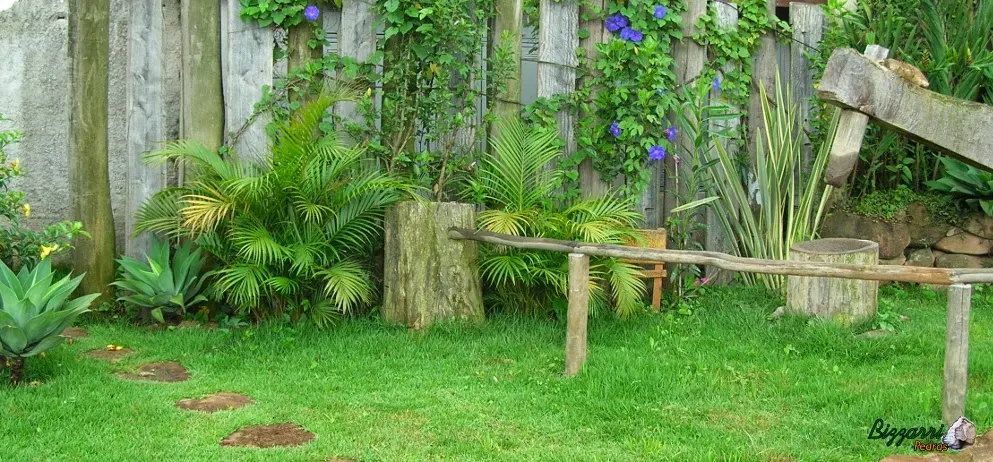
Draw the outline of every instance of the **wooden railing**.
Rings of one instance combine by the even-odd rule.
[[[949,286],[948,297],[942,414],[943,420],[949,425],[964,414],[966,390],[969,342],[969,323],[972,283],[993,283],[993,269],[960,269],[926,268],[884,265],[860,265],[770,260],[738,257],[716,252],[657,249],[522,237],[462,228],[449,228],[449,237],[455,240],[469,240],[517,248],[569,253],[568,303],[565,374],[571,376],[577,374],[581,369],[586,357],[589,271],[589,255],[662,262],[713,266],[731,271],[783,275],[924,283]]]

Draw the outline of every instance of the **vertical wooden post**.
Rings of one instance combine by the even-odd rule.
[[[115,234],[110,193],[108,155],[109,31],[110,6],[108,0],[70,0],[69,5],[69,37],[68,42],[70,62],[69,91],[69,173],[71,193],[71,211],[73,219],[81,222],[92,238],[76,239],[73,260],[73,270],[75,274],[87,273],[80,286],[80,293],[102,293],[97,303],[110,300],[112,295],[109,284],[114,278]]]
[[[837,187],[842,187],[855,167],[868,122],[868,116],[855,111],[847,110],[842,110],[836,134],[825,173],[825,183]],[[887,57],[889,50],[877,45],[868,45],[863,55],[875,60],[881,60]]]
[[[748,112],[748,151],[752,160],[756,155],[756,140],[761,140],[764,132],[764,122],[762,112],[762,103],[759,88],[763,85],[768,95],[775,95],[776,51],[775,36],[774,32],[767,32],[760,37],[760,44],[754,57],[753,74]],[[767,13],[771,19],[775,17],[776,0],[767,0]]]
[[[580,11],[580,29],[586,29],[587,37],[580,40],[580,46],[583,50],[586,63],[583,69],[584,75],[581,75],[577,81],[577,87],[582,88],[586,80],[600,72],[594,67],[598,52],[596,48],[597,44],[607,41],[610,37],[603,20],[598,13],[606,7],[606,0],[591,0],[582,4]],[[584,198],[598,197],[605,193],[610,186],[600,179],[600,175],[594,167],[591,159],[586,159],[579,165],[579,176],[581,192]],[[589,97],[590,102],[595,101],[598,89],[592,87]],[[594,115],[580,112],[580,117],[585,118]]]
[[[574,376],[580,371],[586,358],[587,346],[587,329],[589,298],[589,255],[569,253],[568,257],[569,265],[568,300],[565,371],[565,376]]]
[[[338,52],[340,56],[353,58],[359,62],[365,62],[376,50],[376,18],[374,9],[375,3],[371,1],[344,1],[342,4],[340,24],[340,32],[338,36]],[[337,105],[335,112],[345,119],[357,123],[361,121],[354,102],[342,102]]]
[[[793,42],[791,46],[790,73],[790,81],[792,86],[793,104],[797,105],[799,110],[798,116],[804,129],[802,133],[803,140],[802,149],[803,173],[809,172],[813,158],[813,151],[808,134],[812,128],[809,119],[811,101],[814,95],[813,86],[813,75],[807,53],[816,51],[823,37],[825,22],[825,16],[822,8],[818,5],[799,3],[790,3],[790,18],[793,29]]]
[[[224,104],[222,92],[220,19],[220,4],[215,1],[183,0],[181,13],[183,42],[182,66],[182,110],[181,137],[202,143],[209,149],[217,149],[223,141],[224,131]]]
[[[540,0],[540,22],[537,73],[537,96],[541,98],[570,93],[575,90],[577,61],[576,52],[579,44],[578,31],[579,7],[577,2],[569,1]],[[564,155],[569,156],[576,150],[573,117],[565,110],[558,112],[557,118],[558,130],[565,143]]]
[[[494,16],[491,20],[491,24],[488,40],[488,55],[491,59],[501,47],[508,45],[514,69],[509,79],[505,82],[506,86],[503,92],[497,93],[492,104],[494,115],[500,120],[518,117],[521,107],[522,88],[521,71],[523,13],[523,0],[496,0]],[[494,138],[499,135],[499,123],[493,123],[489,128],[489,137]],[[508,41],[503,40],[506,33]]]
[[[944,368],[944,381],[942,407],[942,418],[945,424],[950,425],[960,417],[964,416],[968,375],[969,347],[969,324],[972,286],[965,284],[956,284],[950,286],[947,294],[948,304],[946,327],[946,346]]]
[[[223,0],[221,6],[224,119],[225,130],[229,135],[242,127],[254,115],[254,105],[261,99],[264,86],[273,86],[273,52],[274,44],[273,31],[269,28],[259,27],[257,23],[247,23],[240,18],[241,5],[239,0]],[[263,115],[255,119],[233,145],[235,155],[246,160],[262,154],[268,150],[268,137],[264,130],[269,118]]]
[[[723,225],[718,216],[708,209],[706,217],[707,221],[707,239],[705,248],[710,251],[729,253],[731,246],[725,233]],[[737,28],[738,16],[738,9],[733,5],[717,1],[714,5],[716,14],[715,21],[716,25],[723,30],[733,30]],[[705,266],[706,277],[715,283],[723,284],[731,281],[733,273],[713,266]],[[726,129],[736,133],[740,127],[740,118],[731,120],[719,120],[711,121],[710,130],[715,131]],[[737,154],[737,146],[734,140],[725,140],[720,141],[731,157]],[[738,66],[728,63],[723,69],[719,70],[719,76],[722,82],[725,75],[738,71]],[[711,91],[711,100],[727,103],[720,90]],[[717,153],[713,152],[708,160],[717,159]],[[722,178],[735,178],[725,172]],[[723,166],[719,164],[714,167],[723,170]],[[735,112],[739,108],[732,108]]]
[[[129,62],[127,86],[128,109],[127,136],[127,181],[125,231],[125,255],[141,260],[149,250],[151,235],[146,232],[139,236],[134,235],[136,224],[136,213],[147,200],[166,185],[166,168],[161,165],[148,165],[143,158],[144,154],[154,149],[167,139],[166,130],[164,69],[165,65],[164,34],[164,14],[161,0],[134,0],[131,5],[128,31],[129,37]]]

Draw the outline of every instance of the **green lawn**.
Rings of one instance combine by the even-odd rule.
[[[765,320],[780,303],[757,290],[727,289],[709,293],[692,317],[645,316],[628,322],[602,321],[591,323],[587,368],[578,378],[562,379],[564,325],[517,319],[492,319],[482,328],[439,328],[426,335],[386,326],[375,320],[350,321],[329,332],[272,326],[229,332],[194,329],[155,331],[107,323],[88,324],[90,336],[27,363],[28,380],[41,380],[42,385],[0,390],[0,458],[12,461],[52,460],[141,461],[288,460],[315,461],[338,457],[368,461],[399,460],[869,460],[912,451],[907,442],[899,449],[865,437],[877,417],[899,427],[939,425],[943,353],[944,295],[932,291],[884,288],[883,308],[909,317],[891,337],[856,341],[851,330],[808,324],[800,319]],[[988,303],[977,295],[973,313],[968,415],[983,430],[993,424],[990,335],[993,319]],[[252,449],[220,447],[217,442],[241,426],[295,421],[319,436],[309,445],[291,449]],[[180,360],[193,374],[188,382],[171,384],[123,381],[112,374],[155,360]],[[240,410],[206,414],[175,409],[174,401],[218,391],[243,392],[258,402]],[[136,354],[116,365],[84,357],[83,352],[111,344],[137,349]]]

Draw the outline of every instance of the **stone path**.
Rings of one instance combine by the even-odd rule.
[[[145,364],[139,367],[137,373],[118,373],[117,375],[122,378],[131,380],[165,382],[180,382],[188,380],[190,376],[187,370],[180,363],[173,361],[168,362],[158,362]]]
[[[220,442],[221,446],[234,446],[263,448],[291,446],[297,446],[309,443],[317,436],[294,423],[282,423],[271,425],[258,425],[243,428],[233,433]]]
[[[176,403],[177,407],[188,410],[196,410],[211,413],[223,410],[232,410],[241,408],[254,403],[253,399],[246,395],[237,393],[219,392],[200,399],[187,399],[181,400]]]
[[[106,360],[112,363],[117,363],[122,359],[133,354],[135,350],[128,349],[126,348],[118,350],[102,348],[102,349],[91,350],[85,354],[90,358]]]

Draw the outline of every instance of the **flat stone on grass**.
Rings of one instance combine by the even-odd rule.
[[[294,423],[282,423],[270,425],[259,425],[242,428],[233,433],[220,442],[220,446],[231,446],[263,448],[298,446],[308,443],[317,436]]]
[[[241,408],[255,402],[249,396],[237,393],[219,392],[200,399],[184,399],[177,402],[176,406],[183,409],[201,411],[209,413],[225,410],[232,410]]]
[[[134,353],[134,350],[128,349],[126,348],[118,350],[110,350],[103,348],[105,349],[98,349],[87,352],[86,355],[91,358],[106,360],[112,363],[115,363],[128,356]]]
[[[78,327],[71,327],[66,329],[65,329],[61,335],[63,337],[71,340],[88,337],[88,333],[85,329]]]
[[[136,373],[119,373],[118,376],[122,378],[132,380],[162,382],[180,382],[188,380],[190,376],[187,370],[178,362],[172,361],[170,362],[162,362],[150,363],[140,366]]]

